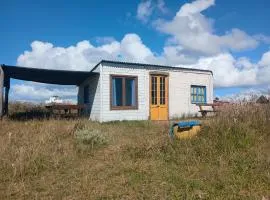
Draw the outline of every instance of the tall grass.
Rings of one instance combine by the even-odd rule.
[[[165,124],[158,124],[147,121],[130,122],[113,122],[101,124],[84,120],[71,120],[19,121],[5,120],[0,122],[0,199],[156,199],[269,199],[270,183],[270,109],[269,105],[226,106],[216,117],[204,120],[202,132],[195,138],[188,140],[177,140],[171,141],[168,136],[169,127]]]

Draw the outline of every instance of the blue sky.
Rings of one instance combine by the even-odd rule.
[[[270,73],[270,54],[268,54],[270,43],[270,29],[268,25],[270,17],[270,1],[266,0],[222,0],[199,0],[195,1],[183,0],[168,1],[164,0],[128,1],[121,0],[115,1],[96,0],[88,1],[26,1],[12,0],[1,2],[0,25],[1,23],[0,42],[1,46],[0,63],[33,67],[65,69],[72,69],[85,70],[96,62],[97,58],[93,58],[92,54],[98,54],[105,44],[110,49],[100,54],[114,59],[119,53],[129,60],[163,63],[174,65],[184,65],[205,68],[204,63],[210,63],[211,67],[206,69],[212,69],[216,75],[215,84],[215,95],[222,96],[237,93],[250,88],[265,88],[270,87],[266,75]],[[24,87],[30,84],[20,81],[12,81],[17,93],[21,94],[20,98],[26,98],[28,90]],[[198,46],[195,41],[193,46],[183,40],[185,34],[194,36],[189,38],[192,41],[202,37],[198,34],[209,34],[209,42],[201,44],[198,40]],[[69,59],[71,52],[66,52],[71,45],[79,50],[78,57],[83,56],[78,60],[70,59],[68,65],[61,60]],[[65,58],[47,63],[48,57],[57,51],[56,47],[62,48]],[[51,91],[58,91],[59,87],[43,86],[37,84],[29,91],[42,91],[44,88]],[[182,24],[186,17],[188,18],[187,26],[196,23],[199,26],[187,31],[184,26],[179,31],[177,25]],[[132,47],[142,52],[139,56],[133,54]],[[73,68],[80,63],[84,64],[83,68]],[[182,9],[180,17],[176,18],[176,13]],[[35,44],[34,50],[31,45],[35,40],[40,42]],[[46,55],[42,53],[42,48],[46,50]],[[201,11],[192,12],[194,8]],[[171,51],[164,51],[165,47]],[[204,49],[211,49],[211,51],[204,51]],[[96,51],[91,50],[93,45]],[[84,41],[81,46],[77,44]],[[30,51],[26,56],[25,51]],[[47,47],[48,42],[52,45]],[[144,12],[145,7],[148,12]],[[238,29],[234,33],[233,29]],[[181,56],[185,57],[179,60]]]

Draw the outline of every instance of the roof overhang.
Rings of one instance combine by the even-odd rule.
[[[22,67],[6,65],[1,65],[2,68],[4,72],[5,86],[9,85],[9,82],[8,84],[10,78],[28,81],[32,81],[36,82],[52,84],[67,85],[80,85],[84,80],[90,76],[94,72],[78,71],[54,70],[48,69],[42,69],[34,68]]]

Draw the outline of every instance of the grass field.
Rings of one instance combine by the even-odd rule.
[[[203,129],[197,137],[189,140],[170,140],[168,136],[169,125],[152,123],[148,121],[128,122],[117,122],[101,124],[84,120],[34,120],[18,121],[6,119],[0,122],[0,199],[268,199],[270,195],[270,105],[257,106],[247,105],[228,108],[218,116],[204,121]]]

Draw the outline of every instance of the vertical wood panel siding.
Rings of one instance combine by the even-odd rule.
[[[108,66],[103,65],[102,72],[102,89],[101,93],[103,104],[101,112],[102,112],[102,122],[108,121],[121,120],[147,120],[148,118],[147,108],[145,98],[146,100],[146,92],[149,91],[145,89],[145,70],[140,69],[128,68],[124,67],[121,68],[117,66]],[[138,93],[137,101],[138,105],[137,109],[128,110],[130,109],[122,110],[111,110],[110,107],[110,79],[111,75],[116,75],[137,76],[138,78],[138,83],[137,87]]]
[[[101,121],[126,120],[145,120],[149,119],[149,81],[149,73],[158,71],[169,74],[169,118],[174,118],[189,114],[193,115],[198,114],[199,109],[196,105],[191,103],[190,90],[191,85],[201,85],[206,86],[207,99],[207,103],[213,103],[213,84],[212,80],[213,78],[211,74],[207,72],[196,72],[194,71],[190,72],[175,70],[165,70],[161,68],[146,69],[142,67],[140,68],[136,67],[119,65],[115,64],[111,64],[109,65],[103,65],[102,71],[103,89],[101,93],[103,104],[101,111],[102,113],[102,117]],[[121,75],[129,75],[138,77],[138,110],[110,110],[110,75],[114,74]]]
[[[91,120],[97,120],[101,122],[119,120],[149,120],[149,83],[150,73],[158,71],[169,74],[169,118],[174,118],[189,114],[199,114],[199,109],[196,105],[191,103],[191,91],[190,89],[191,85],[199,85],[206,86],[206,93],[207,103],[213,103],[213,75],[209,72],[185,71],[181,70],[167,69],[155,67],[151,68],[144,68],[144,66],[134,66],[126,64],[112,64],[104,63],[100,66],[99,75],[93,75],[88,79],[79,87],[78,102],[83,102],[83,88],[85,84],[89,84],[89,95],[90,100],[89,111],[90,111],[89,116]],[[138,77],[138,110],[110,110],[110,76],[114,74],[136,76]]]
[[[89,98],[89,104],[88,102],[87,107],[84,111],[84,114],[90,117],[88,118],[94,121],[100,121],[100,112],[101,108],[100,101],[101,98],[100,93],[100,74],[94,74],[96,75],[92,75],[79,86],[78,95],[78,104],[84,104],[84,86],[89,85],[89,95],[88,100]]]

